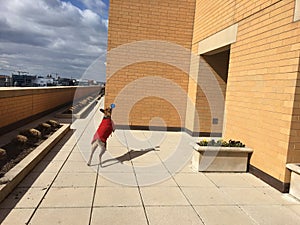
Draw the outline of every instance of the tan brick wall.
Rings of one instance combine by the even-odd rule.
[[[231,46],[231,50],[230,67],[226,98],[227,118],[225,137],[239,139],[254,149],[254,153],[251,159],[251,164],[283,182],[289,182],[289,174],[285,167],[288,155],[288,149],[291,133],[290,129],[297,75],[299,56],[299,50],[292,49],[293,45],[299,43],[299,31],[297,23],[292,23],[294,6],[294,1],[280,1],[243,19],[239,23],[237,42]]]
[[[247,1],[243,0],[231,1],[218,1],[198,0],[196,4],[196,10],[193,41],[193,50],[200,41],[238,22],[237,42],[231,45],[231,49],[228,80],[226,94],[226,122],[224,138],[231,138],[241,140],[254,150],[250,163],[263,171],[284,182],[289,182],[289,173],[284,166],[288,162],[300,161],[299,145],[299,102],[298,87],[296,83],[299,72],[299,65],[300,33],[299,22],[293,22],[294,0],[280,1],[263,0],[257,1]],[[206,98],[202,91],[198,90],[196,99],[197,105],[201,105],[205,108]],[[209,114],[197,106],[199,113],[204,115],[202,123],[209,125]]]
[[[59,87],[37,88],[0,88],[0,127],[4,127],[37,114],[53,109],[57,107],[84,97],[89,95],[93,93],[99,93],[99,86],[93,87]]]
[[[163,99],[155,97],[148,97],[136,103],[130,113],[129,118],[129,123],[141,126],[149,125],[159,127],[165,126],[163,122],[164,121],[168,121],[168,126],[171,127],[178,127],[178,121],[181,121],[180,115],[178,113],[175,107],[167,101]],[[164,107],[157,108],[159,107],[153,107],[153,109],[148,112],[144,112],[145,104],[150,105],[156,104],[159,103],[159,105]],[[145,124],[145,121],[149,121],[149,124]],[[159,118],[163,121],[157,120],[155,119]]]
[[[117,125],[125,125],[148,126],[152,116],[158,117],[162,118],[168,127],[184,127],[186,100],[187,84],[188,80],[187,75],[177,68],[169,65],[157,62],[143,62],[130,65],[117,72],[115,75],[110,78],[109,82],[113,84],[111,87],[110,91],[106,91],[107,94],[105,100],[107,104],[114,102],[117,106],[114,112],[114,120]],[[179,121],[178,116],[172,117],[168,115],[175,115],[180,114],[181,116]],[[115,94],[117,98],[112,100],[111,95]],[[176,108],[171,104],[174,102],[178,103]],[[130,120],[126,120],[128,113],[130,118]],[[137,71],[141,71],[141,73],[137,73]],[[143,80],[148,77],[150,79]]]
[[[226,1],[222,0],[216,0],[212,1],[208,0],[197,0],[196,3],[195,19],[194,26],[193,44],[197,44],[200,41],[221,30],[229,26],[234,23],[235,0],[230,0]]]
[[[180,110],[172,104],[173,99],[178,99],[178,88],[187,94],[188,80],[188,71],[184,72],[173,64],[163,60],[164,54],[168,58],[180,59],[181,54],[156,47],[155,42],[151,42],[154,43],[150,51],[140,45],[127,50],[123,55],[112,57],[108,52],[107,65],[107,73],[110,75],[107,80],[105,101],[107,106],[112,102],[118,101],[115,98],[121,98],[114,112],[114,119],[117,125],[134,125],[147,126],[152,117],[159,117],[164,120],[166,125],[172,127],[180,127],[184,126],[186,104],[186,100],[180,100]],[[181,1],[161,0],[155,0],[151,1],[145,0],[134,0],[130,1],[112,0],[110,4],[108,36],[108,51],[112,52],[118,50],[126,44],[138,43],[138,41],[146,42],[150,40],[164,41],[168,46],[168,43],[179,46],[187,51],[191,48],[192,34],[195,4],[194,0]],[[131,103],[120,103],[126,99],[131,102],[135,101],[136,96],[144,96],[144,99],[137,99],[132,106],[131,105],[129,111],[124,109]],[[121,61],[125,61],[131,59],[130,63],[124,62],[123,66],[115,72],[111,72],[116,65]],[[160,78],[164,81],[174,84],[173,88],[164,88],[159,80]],[[189,63],[190,56],[184,58],[177,63]],[[153,54],[152,50],[155,54],[159,54],[161,58],[153,58]],[[135,60],[136,51],[142,56]],[[151,91],[156,89],[159,89],[156,94]],[[128,90],[129,86],[131,90],[125,93],[121,91]],[[169,93],[169,97],[164,95],[162,92]],[[142,79],[152,77],[153,81],[146,79]],[[133,83],[139,83],[135,87]],[[130,119],[126,121],[127,116]]]
[[[233,24],[238,22],[250,16],[255,17],[255,15],[258,11],[262,11],[278,1],[279,0],[251,0],[253,1],[245,0],[230,0],[226,1],[222,0],[216,0],[212,1],[208,0],[197,0],[196,3],[195,19],[194,26],[193,45],[204,39],[228,27]]]

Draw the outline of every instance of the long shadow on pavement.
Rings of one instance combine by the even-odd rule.
[[[110,159],[102,161],[102,167],[108,167],[118,163],[122,163],[122,165],[125,161],[129,161],[133,159],[141,156],[149,152],[154,151],[160,151],[155,148],[149,148],[147,149],[135,150],[131,150],[128,152],[122,155],[115,158]],[[103,165],[104,163],[108,163],[109,162],[114,162],[107,165]]]

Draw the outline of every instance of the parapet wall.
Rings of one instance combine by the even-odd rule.
[[[98,93],[100,90],[100,86],[88,86],[86,87],[54,87],[32,88],[0,88],[0,127],[1,129],[0,134],[5,132],[11,126],[32,117],[45,113],[50,112],[53,110],[94,93]]]

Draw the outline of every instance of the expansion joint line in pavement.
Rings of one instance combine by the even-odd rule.
[[[91,225],[93,212],[95,198],[97,186],[98,180],[99,169],[100,165],[98,165],[97,170],[96,180],[95,182],[92,201],[90,212],[89,223],[89,225]]]
[[[26,223],[26,225],[30,223],[37,210],[40,206],[44,198],[45,198],[53,184],[57,178],[59,174],[69,158],[75,148],[76,144],[77,146],[78,141],[82,136],[83,134],[86,130],[88,126],[91,121],[91,120],[97,111],[96,109],[92,116],[89,120],[87,124],[84,129],[80,135],[81,136],[77,139],[70,152],[59,169],[57,173],[52,181],[41,199],[38,204],[35,208],[30,217]],[[97,185],[97,182],[98,176],[96,176],[96,181],[95,185]],[[94,195],[93,197],[93,203],[94,201]],[[91,219],[91,213],[90,215],[90,221]],[[98,165],[98,169],[99,171],[99,167]],[[94,189],[94,193],[95,195],[95,191]],[[92,210],[91,208],[91,212],[92,214]],[[93,204],[92,207],[93,209]],[[100,103],[101,105],[101,102]]]
[[[56,174],[54,178],[47,189],[43,196],[36,207],[35,208],[26,224],[29,224],[31,221],[37,210],[40,206],[43,200],[44,200],[50,189],[53,185],[53,184],[57,178],[62,169],[66,163],[71,154],[75,148],[76,144],[75,143],[73,147],[72,148],[72,149],[66,158]]]
[[[135,168],[131,159],[131,157],[129,153],[130,159],[130,161],[133,169],[134,175],[136,182],[138,190],[142,204],[143,209],[147,223],[147,225],[150,225],[148,216],[146,210],[145,205],[141,192],[137,177],[136,173]],[[130,152],[130,151],[127,140],[125,133],[124,135],[126,143],[127,151]]]
[[[97,168],[96,178],[94,186],[92,201],[91,206],[89,220],[89,225],[91,225],[93,212],[93,208],[95,199],[96,192],[98,179],[99,169],[100,165],[98,165]],[[101,98],[99,104],[99,106],[95,107],[95,109],[91,116],[90,117],[84,129],[80,135],[77,141],[76,140],[76,145],[78,141],[82,136],[85,132],[87,128],[91,122],[97,112],[99,107],[103,101],[103,98]]]
[[[180,191],[183,195],[196,214],[200,220],[203,224],[204,225],[205,225],[204,221],[203,220],[197,212],[196,210],[190,201],[185,194],[180,186],[176,181],[173,175],[167,167],[164,162],[161,158],[157,152],[155,152],[155,153],[159,159],[163,166],[169,174],[170,176],[176,184]],[[149,141],[147,141],[150,145],[152,148],[153,144]],[[147,138],[145,134],[142,134],[146,137],[144,138]]]

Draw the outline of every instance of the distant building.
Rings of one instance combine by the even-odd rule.
[[[77,81],[79,86],[89,86],[90,84],[88,80],[78,79]]]
[[[45,77],[47,78],[40,76],[36,77],[33,81],[33,86],[39,86],[37,87],[46,86],[53,86],[54,84],[54,79],[51,77]]]
[[[32,87],[33,85],[33,80],[37,79],[36,78],[36,76],[30,75],[22,75],[12,74],[12,78],[13,86],[24,87]]]
[[[0,87],[8,87],[12,86],[12,78],[10,76],[4,75],[0,75]]]
[[[76,86],[78,85],[78,81],[76,79],[64,78],[59,78],[57,81],[57,85],[60,86]]]

